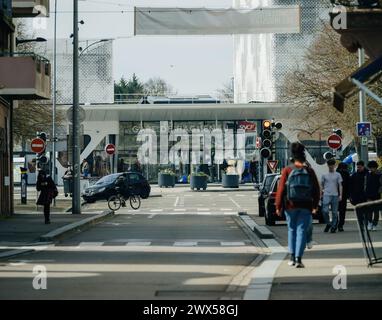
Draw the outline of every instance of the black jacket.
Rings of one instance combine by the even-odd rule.
[[[351,203],[354,205],[361,203],[367,202],[368,198],[366,192],[367,179],[369,175],[369,173],[366,169],[362,172],[356,172],[351,176],[350,183],[350,195]]]
[[[368,200],[377,200],[381,198],[380,196],[381,178],[381,174],[377,172],[378,173],[372,174],[374,173],[369,173],[368,177],[367,182],[366,192]]]
[[[50,176],[46,176],[48,177],[42,178],[39,177],[36,186],[37,191],[40,191],[40,194],[36,203],[38,205],[46,205],[51,204],[52,200],[56,195],[57,197],[57,189],[55,184]]]
[[[343,193],[343,197],[342,197],[344,200],[349,198],[350,194],[350,175],[348,171],[346,170],[337,170],[338,173],[340,173],[343,181],[342,180]]]

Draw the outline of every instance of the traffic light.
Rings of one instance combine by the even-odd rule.
[[[267,159],[271,157],[272,153],[271,149],[273,144],[272,139],[272,121],[270,120],[264,120],[262,126],[262,131],[261,135],[262,139],[262,149],[260,150],[260,154],[262,158],[266,158]]]
[[[46,148],[43,151],[37,154],[37,166],[39,169],[43,169],[48,163],[48,158],[46,155]],[[46,146],[47,138],[47,134],[44,132],[39,132],[38,134],[37,132],[37,137],[43,140]]]

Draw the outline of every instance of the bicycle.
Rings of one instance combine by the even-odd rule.
[[[124,198],[124,196],[119,193],[115,194],[117,195],[112,195],[108,200],[108,206],[110,210],[115,211],[119,210],[121,206],[126,206],[126,200],[128,200]],[[141,205],[141,201],[139,195],[130,194],[128,198],[129,200],[130,205],[132,209],[137,210],[139,209]]]

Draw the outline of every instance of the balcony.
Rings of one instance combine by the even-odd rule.
[[[15,18],[34,17],[38,16],[44,17],[48,17],[49,15],[49,0],[37,0],[31,1],[33,0],[13,0],[12,3],[13,17]]]
[[[0,96],[2,96],[16,100],[26,100],[51,99],[51,66],[48,60],[35,54],[23,53],[21,54],[14,54],[11,56],[4,56],[0,57]]]
[[[378,7],[374,8],[346,7],[347,21],[347,29],[336,29],[334,26],[334,22],[337,16],[342,13],[336,12],[338,13],[331,12],[330,15],[332,27],[341,35],[341,44],[350,52],[354,53],[360,48],[364,48],[367,55],[373,60],[377,59],[378,57],[382,55],[382,8]]]

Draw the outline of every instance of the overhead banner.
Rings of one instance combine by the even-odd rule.
[[[301,15],[300,6],[278,6],[276,7],[270,7],[247,9],[232,9],[182,8],[163,8],[135,7],[134,30],[134,35],[212,35],[235,34],[250,34],[273,33],[285,34],[292,33],[300,33],[301,25]]]

